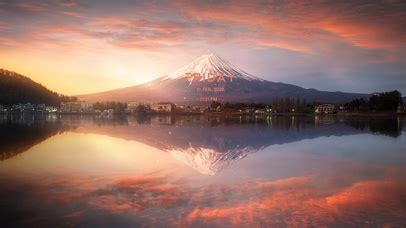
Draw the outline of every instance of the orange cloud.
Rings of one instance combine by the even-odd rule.
[[[398,200],[405,196],[406,185],[398,182],[386,181],[360,181],[343,190],[339,190],[331,195],[325,196],[326,193],[320,190],[317,185],[313,184],[311,179],[304,177],[302,178],[293,178],[269,182],[259,182],[255,185],[249,186],[246,192],[251,192],[253,196],[257,195],[259,197],[252,197],[239,203],[234,204],[230,202],[223,204],[228,206],[208,208],[197,208],[190,212],[187,218],[189,224],[223,225],[222,224],[235,226],[239,225],[248,226],[258,226],[262,225],[273,226],[283,225],[296,226],[301,226],[305,225],[314,226],[321,226],[329,224],[334,224],[341,221],[348,225],[359,225],[356,218],[364,216],[366,220],[370,219],[371,225],[380,220],[385,221],[398,221],[402,219],[403,215],[399,214],[394,208],[403,208],[403,204]],[[239,186],[238,189],[232,189],[239,192]],[[375,205],[383,204],[379,207]]]
[[[90,21],[86,23],[89,26],[103,27],[122,26],[136,26],[136,27],[140,26],[144,26],[146,25],[146,21],[144,20],[138,20],[121,17],[102,17],[94,20]]]
[[[258,179],[236,183],[216,183],[199,186],[190,185],[190,180],[174,180],[165,175],[155,174],[126,177],[100,177],[96,178],[72,176],[54,179],[50,178],[42,182],[37,181],[29,185],[22,183],[25,187],[29,186],[34,197],[38,198],[47,205],[64,208],[63,219],[79,218],[94,210],[105,213],[111,216],[129,216],[133,222],[151,226],[159,224],[178,226],[283,226],[322,226],[341,225],[345,226],[382,225],[386,224],[401,225],[405,218],[403,211],[405,207],[404,203],[406,188],[406,183],[402,180],[391,176],[392,171],[388,171],[385,178],[376,180],[358,180],[342,183],[346,176],[337,175],[334,180],[327,180],[320,176],[302,176],[273,180]],[[0,191],[1,196],[17,189],[21,189],[21,185],[15,185],[11,183],[4,186]],[[80,212],[74,208],[81,208]]]
[[[118,181],[109,186],[91,193],[92,196],[89,204],[94,207],[110,211],[114,213],[122,213],[129,210],[136,211],[144,210],[153,207],[157,207],[161,208],[174,207],[183,201],[186,193],[180,186],[167,183],[165,178],[157,176],[141,176],[139,177],[125,178]]]

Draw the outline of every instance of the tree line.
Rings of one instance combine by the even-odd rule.
[[[351,111],[359,111],[361,112],[376,111],[380,112],[385,111],[396,111],[398,107],[403,105],[402,95],[399,91],[395,90],[396,91],[385,92],[377,94],[372,95],[368,100],[361,98],[352,100],[344,105],[345,109]]]
[[[314,105],[307,103],[306,99],[301,99],[298,97],[294,98],[290,97],[285,97],[283,98],[274,98],[271,105],[267,105],[262,103],[228,103],[230,102],[222,103],[217,101],[213,101],[210,105],[210,107],[213,111],[215,109],[219,111],[226,112],[238,112],[241,110],[252,109],[256,110],[261,109],[265,109],[269,112],[280,113],[312,113],[314,110]]]

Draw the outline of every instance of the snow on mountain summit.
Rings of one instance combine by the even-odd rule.
[[[189,77],[195,73],[199,73],[203,77],[208,77],[209,74],[220,74],[226,77],[239,78],[251,81],[254,80],[265,81],[262,79],[254,76],[234,66],[213,53],[209,53],[211,54],[206,54],[201,56],[197,58],[189,64],[185,66],[180,68],[172,73],[167,75],[162,78],[162,80],[175,79],[181,79]],[[201,79],[204,80],[204,78]]]

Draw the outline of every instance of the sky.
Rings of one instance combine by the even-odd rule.
[[[210,50],[240,68],[256,76],[272,81],[289,83],[308,88],[315,88],[320,90],[371,93],[396,89],[406,95],[406,1],[398,0],[364,1],[283,1],[279,0],[267,1],[182,1],[158,1],[58,0],[36,1],[0,0],[0,67],[23,74],[57,92],[69,95],[92,93],[139,84],[168,74]]]

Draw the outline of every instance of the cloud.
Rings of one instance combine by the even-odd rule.
[[[3,29],[3,31],[11,29],[11,28],[8,23],[2,22],[0,20],[0,31],[2,31]]]
[[[3,205],[23,205],[27,211],[33,209],[43,213],[45,208],[38,207],[32,208],[32,197],[41,201],[41,205],[52,211],[53,219],[63,218],[64,221],[82,221],[91,218],[107,218],[121,220],[131,217],[130,224],[188,226],[279,226],[283,225],[294,226],[327,226],[333,224],[340,224],[344,226],[358,226],[368,224],[373,225],[391,223],[395,226],[397,221],[404,221],[404,214],[400,212],[404,207],[406,184],[400,179],[389,175],[395,170],[387,170],[385,178],[372,180],[355,178],[348,178],[348,174],[341,175],[335,171],[337,176],[330,176],[326,179],[319,176],[298,176],[274,180],[254,179],[237,183],[216,183],[199,186],[191,185],[189,180],[170,179],[169,175],[152,174],[124,177],[91,177],[69,176],[47,179],[40,182],[7,182],[0,191],[0,196],[5,196],[11,193],[25,192],[17,200],[1,197]],[[16,210],[12,206],[6,210]]]
[[[386,84],[390,81],[399,81],[404,71],[400,67],[392,68],[392,63],[403,63],[406,59],[406,1],[330,1],[326,0],[314,1],[224,1],[193,1],[147,2],[143,1],[114,3],[110,2],[97,3],[86,1],[61,0],[57,1],[36,2],[32,1],[4,2],[0,3],[0,35],[2,52],[8,55],[12,54],[17,59],[23,59],[28,51],[33,54],[31,59],[41,59],[45,56],[49,56],[53,59],[59,53],[70,53],[75,60],[90,56],[87,61],[91,62],[98,52],[109,53],[117,61],[123,61],[123,56],[148,54],[145,60],[160,66],[153,67],[159,69],[147,76],[151,80],[155,75],[169,73],[174,68],[155,63],[157,57],[175,55],[173,66],[179,66],[208,49],[224,52],[224,56],[264,79],[292,83],[308,88],[334,91],[338,90],[352,92],[371,92],[397,89],[402,91],[401,83]],[[380,64],[379,79],[373,81],[368,79],[371,66]],[[316,81],[306,75],[323,74],[323,79]],[[352,81],[359,78],[359,86],[344,85],[348,81]],[[100,74],[93,71],[98,67],[93,67],[86,70],[89,75]],[[238,56],[250,56],[240,62]],[[111,77],[111,72],[105,72],[104,78]],[[264,58],[276,64],[271,65],[265,62]],[[368,72],[358,72],[370,66]],[[127,61],[126,68],[131,68],[131,62]],[[121,81],[115,85],[125,83]],[[88,92],[84,88],[82,93]]]
[[[228,23],[234,27],[246,27],[249,31],[245,35],[256,37],[263,33],[269,40],[258,39],[257,45],[269,44],[296,51],[311,48],[314,42],[332,42],[336,40],[340,40],[361,48],[396,48],[405,47],[406,33],[402,28],[406,26],[406,3],[380,3],[374,4],[362,1],[348,2],[321,1],[309,3],[305,1],[280,2],[276,1],[262,2],[263,1],[237,2],[226,1],[214,4],[188,1],[178,1],[177,5],[188,18],[203,21],[211,21]],[[297,49],[291,47],[303,46]]]
[[[83,18],[84,16],[85,15],[75,12],[62,12],[62,14],[68,16],[78,18]]]
[[[89,202],[90,206],[110,211],[113,213],[122,213],[129,210],[134,211],[138,211],[145,210],[149,208],[166,208],[175,207],[187,200],[185,197],[186,192],[178,185],[167,183],[163,177],[155,176],[143,176],[139,177],[134,177],[122,179],[104,188],[95,191],[89,194],[90,198]]]
[[[373,4],[361,1],[353,2],[318,1],[311,4],[304,1],[295,2],[263,1],[238,2],[230,1],[225,1],[213,3],[207,2],[183,1],[177,1],[165,7],[181,16],[178,16],[163,20],[156,15],[157,11],[156,7],[149,4],[141,5],[145,8],[138,9],[146,16],[129,15],[126,11],[123,15],[110,15],[96,14],[96,18],[89,18],[81,24],[74,23],[67,20],[63,23],[79,30],[88,35],[96,34],[93,38],[105,39],[105,36],[97,37],[100,32],[110,33],[111,43],[125,49],[152,50],[199,41],[214,44],[222,41],[232,42],[254,47],[276,47],[311,54],[319,54],[325,51],[335,51],[320,47],[320,43],[329,44],[333,47],[338,42],[346,42],[355,48],[368,49],[388,49],[405,48],[406,33],[403,29],[406,25],[406,4],[399,2],[386,2]],[[23,2],[16,5],[21,8],[32,11],[43,11],[47,8],[42,4],[30,2]],[[73,18],[83,18],[84,14],[72,11],[63,11],[60,13]],[[66,6],[76,6],[80,3],[74,1],[60,1],[57,3]]]
[[[64,6],[69,7],[73,7],[81,5],[79,2],[80,1],[72,0],[57,0],[56,2],[61,5]]]
[[[29,11],[39,12],[47,10],[47,7],[44,5],[40,3],[34,2],[20,2],[22,3],[18,3],[16,6],[19,8]]]
[[[0,37],[0,46],[5,47],[17,47],[21,44],[19,42],[12,38],[4,37]]]
[[[359,181],[342,190],[338,189],[334,189],[335,193],[326,196],[324,192],[307,177],[265,182],[260,182],[251,186],[245,186],[244,192],[251,192],[258,196],[250,199],[241,203],[228,203],[221,207],[215,207],[197,208],[191,211],[187,218],[189,224],[221,225],[224,224],[234,226],[240,225],[247,226],[257,226],[266,224],[268,226],[278,226],[282,225],[295,226],[307,225],[310,226],[324,226],[330,224],[337,224],[341,223],[349,225],[359,225],[357,218],[364,217],[366,221],[374,224],[380,221],[397,221],[402,219],[402,215],[392,208],[403,208],[402,203],[398,200],[406,196],[402,193],[406,190],[406,185],[397,182],[387,181]],[[241,191],[241,189],[233,189],[236,191]],[[382,206],[375,206],[378,204],[382,204]]]

